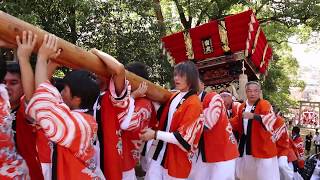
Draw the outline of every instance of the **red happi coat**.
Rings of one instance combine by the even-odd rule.
[[[239,155],[237,147],[237,142],[233,134],[231,125],[229,122],[223,102],[223,100],[220,95],[214,92],[211,92],[205,96],[203,103],[204,114],[205,122],[205,127],[203,131],[203,139],[200,143],[199,148],[202,155],[203,162],[211,163],[225,161],[237,158]]]
[[[140,158],[140,154],[143,143],[143,141],[139,139],[139,134],[140,134],[142,130],[148,128],[150,123],[156,121],[156,115],[152,103],[149,99],[145,98],[137,98],[135,101],[134,106],[135,106],[133,114],[128,129],[122,131],[123,153],[123,171],[127,171],[133,169],[136,165]]]
[[[256,158],[271,158],[277,156],[277,151],[276,142],[273,137],[272,131],[274,130],[274,126],[276,119],[275,115],[272,110],[270,103],[264,99],[260,99],[256,105],[253,113],[262,116],[262,120],[253,119],[248,121],[248,126],[247,128],[248,132],[247,136],[244,135],[244,131],[242,115],[246,105],[246,103],[243,103],[240,108],[237,116],[231,119],[232,128],[239,133],[240,140],[239,145],[239,152],[241,157],[244,152],[244,144],[246,141],[246,146],[247,154],[252,156]]]
[[[29,174],[27,165],[23,158],[18,154],[16,150],[13,136],[12,123],[14,119],[10,116],[9,112],[10,108],[9,97],[4,85],[0,83],[0,180],[10,180],[17,179],[26,180],[29,178]]]
[[[241,105],[241,103],[237,102],[233,102],[232,105],[232,113],[230,118],[231,118],[235,117],[238,113]]]
[[[289,139],[289,149],[288,158],[288,162],[292,162],[298,160],[297,155],[297,150],[292,139],[290,137]]]
[[[172,132],[175,136],[180,144],[178,145],[168,143],[166,147],[166,152],[164,156],[164,168],[168,170],[168,174],[173,177],[178,178],[188,178],[191,170],[191,162],[190,158],[194,152],[197,148],[201,135],[204,121],[201,115],[202,111],[202,105],[197,95],[192,95],[186,99],[181,101],[182,103],[174,113],[173,116],[169,132]],[[164,130],[165,126],[169,109],[171,102],[175,95],[172,96],[172,97],[166,104],[161,115],[159,127],[159,130]]]
[[[289,137],[286,126],[284,120],[281,116],[277,116],[276,122],[274,126],[275,128],[273,132],[272,131],[274,140],[275,138],[277,150],[277,155],[278,157],[283,156],[288,156],[289,152]]]
[[[36,144],[38,152],[38,155],[40,163],[52,163],[52,161],[51,157],[53,149],[52,150],[53,145],[51,141],[46,137],[45,133],[42,129],[38,129],[36,133],[37,133],[36,138]]]
[[[302,137],[299,135],[294,137],[293,138],[293,144],[295,148],[294,150],[297,157],[298,163],[298,167],[300,168],[304,168],[304,145]]]
[[[123,167],[122,163],[123,151],[121,136],[120,123],[123,121],[127,114],[129,102],[130,90],[129,82],[127,81],[124,89],[120,96],[122,98],[116,98],[114,83],[111,78],[110,82],[109,91],[106,91],[102,97],[101,104],[101,117],[100,117],[102,137],[98,141],[103,140],[100,143],[100,160],[103,165],[102,169],[106,179],[115,180],[122,180],[122,173]]]
[[[84,112],[71,111],[68,106],[64,104],[61,96],[57,89],[48,82],[46,82],[39,85],[29,103],[27,107],[26,112],[44,132],[47,137],[52,141],[57,144],[57,179],[61,180],[78,179],[104,179],[100,169],[96,169],[96,162],[93,160],[95,152],[93,145],[97,130],[97,125],[93,116],[83,113]]]
[[[56,153],[56,151],[54,147],[54,143],[49,140],[45,133],[41,128],[37,128],[36,135],[36,144],[39,161],[40,161],[43,174],[45,180],[50,179],[55,179],[56,170],[55,165],[56,159],[53,153]]]
[[[20,102],[20,105],[16,113],[16,145],[18,153],[24,158],[30,170],[29,172],[31,180],[39,180],[44,179],[41,169],[40,160],[39,162],[39,157],[36,145],[37,139],[37,132],[36,127],[27,120],[25,114],[25,101],[23,97]]]

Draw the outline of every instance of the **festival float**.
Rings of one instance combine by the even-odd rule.
[[[167,36],[162,38],[162,44],[165,53],[171,61],[175,64],[185,60],[193,60],[196,64],[200,73],[204,78],[204,82],[206,86],[210,86],[217,90],[224,87],[230,86],[231,84],[236,85],[234,89],[238,90],[239,99],[245,100],[244,84],[248,81],[261,79],[266,74],[270,60],[272,59],[272,50],[260,25],[252,10],[250,10],[237,14],[231,15],[219,20],[213,20],[209,22],[193,28]]]

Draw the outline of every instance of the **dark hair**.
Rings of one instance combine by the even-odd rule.
[[[204,83],[204,73],[200,74],[202,73],[199,73],[199,81],[200,79],[201,83]]]
[[[195,91],[193,92],[198,92],[199,90],[199,73],[197,68],[193,62],[189,61],[185,61],[180,63],[176,65],[175,64],[174,71],[174,76],[178,75],[181,76],[186,76],[186,80],[188,85],[190,86],[190,90]]]
[[[126,69],[131,72],[147,80],[149,80],[149,76],[148,72],[147,67],[146,65],[140,62],[134,62],[130,63],[126,65]]]
[[[279,108],[278,108],[274,105],[272,105],[273,111],[276,115],[280,110]]]
[[[2,83],[6,74],[6,61],[2,58],[0,57],[1,58],[0,61],[0,83]]]
[[[92,110],[95,102],[100,92],[99,87],[97,83],[94,75],[87,71],[83,70],[74,70],[76,71],[72,71],[65,76],[63,80],[63,83],[69,87],[71,92],[71,95],[74,96],[81,98],[81,101],[80,108]]]
[[[297,134],[301,133],[300,132],[300,128],[298,126],[294,126],[296,127],[293,127],[292,131],[296,133]]]
[[[6,71],[14,74],[17,74],[21,75],[20,67],[18,63],[14,62],[14,63],[7,64],[6,69]]]
[[[60,92],[63,90],[64,86],[64,82],[62,78],[55,78],[54,76],[53,80],[53,84],[58,90]]]

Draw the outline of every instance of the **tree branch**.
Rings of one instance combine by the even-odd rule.
[[[165,26],[163,14],[161,8],[160,0],[153,0],[153,3],[154,9],[158,23],[158,24],[160,28],[160,33],[161,37],[165,36],[166,34],[166,28]]]
[[[183,9],[181,5],[182,4],[179,4],[178,0],[174,0],[175,3],[178,10],[179,16],[180,16],[180,20],[183,25],[185,29],[190,29],[191,27],[192,26],[188,26],[188,21],[186,19],[185,15],[183,11]]]
[[[189,14],[188,23],[188,27],[190,27],[191,29],[192,19],[193,19],[191,13],[191,4],[190,0],[188,0],[188,16]]]
[[[266,40],[269,42],[273,42],[279,44],[280,46],[280,44],[288,42],[287,40],[278,41],[274,39],[270,39]]]
[[[266,23],[270,21],[278,22],[284,25],[288,28],[290,28],[290,25],[286,22],[280,20],[281,17],[274,16],[272,17],[260,19],[258,19],[259,23],[262,24]]]
[[[279,44],[279,45],[283,43],[297,44],[301,44],[299,43],[293,42],[286,40],[276,41],[278,40],[272,39],[267,39],[268,42],[273,42]]]
[[[203,18],[204,14],[206,14],[210,6],[210,3],[211,5],[214,1],[215,0],[211,0],[206,6],[205,9],[202,10],[199,16],[198,20],[196,24],[196,26],[199,26]]]
[[[70,41],[74,44],[76,44],[76,42],[78,38],[77,32],[76,29],[76,9],[75,5],[71,5],[73,6],[69,6],[69,10],[68,12],[69,16],[69,20],[70,34],[71,37],[70,37],[72,41]]]
[[[256,9],[255,14],[257,15],[261,10],[269,1],[266,0],[265,2],[261,2],[263,3]]]

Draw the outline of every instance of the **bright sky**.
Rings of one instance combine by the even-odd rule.
[[[296,44],[290,43],[291,48],[292,46],[293,55],[298,61],[301,67],[302,66],[314,66],[318,68],[320,71],[320,52],[318,48],[318,50],[310,48],[307,44]],[[297,42],[294,38],[290,38],[289,41],[297,43]]]
[[[289,43],[292,49],[292,55],[298,60],[300,67],[299,71],[299,75],[301,80],[304,80],[307,85],[314,85],[318,87],[320,87],[320,48],[316,48],[311,46],[307,44],[299,44],[295,37],[291,37],[293,38],[289,38],[289,42],[293,42],[294,43]]]
[[[319,48],[315,48],[311,47],[306,44],[298,44],[298,43],[294,38],[290,38],[289,41],[295,43],[290,43],[290,45],[292,49],[292,53],[294,57],[298,60],[300,66],[299,73],[299,79],[303,80],[306,84],[306,87],[303,94],[308,96],[309,97],[311,101],[320,101],[320,91],[318,90],[320,86],[320,52]]]

